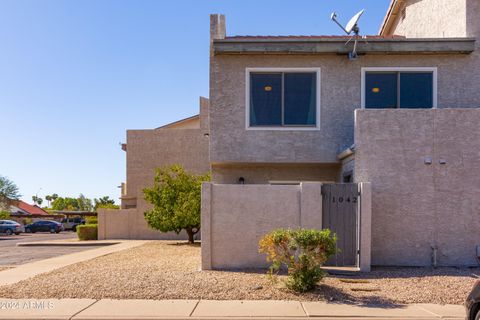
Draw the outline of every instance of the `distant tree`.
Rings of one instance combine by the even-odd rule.
[[[0,210],[0,220],[6,220],[10,219],[10,212],[6,211]]]
[[[46,194],[45,199],[47,202],[47,207],[50,207],[50,204],[52,200],[53,200],[51,195],[47,195]]]
[[[92,211],[93,209],[92,199],[87,198],[82,194],[81,193],[77,199],[78,207],[79,212],[80,211]]]
[[[109,198],[109,196],[105,196],[97,199],[94,199],[94,209],[96,210],[100,208],[109,209],[118,209],[119,207],[120,206],[116,205],[114,200]]]
[[[58,211],[66,209],[65,208],[65,203],[64,198],[60,197],[58,197],[52,201],[51,205],[51,209],[54,210],[58,210]]]
[[[52,210],[60,211],[65,210],[74,211],[78,211],[78,200],[75,198],[65,197],[58,197],[51,203]]]
[[[178,234],[181,230],[185,230],[188,235],[188,243],[194,243],[194,235],[200,230],[201,188],[201,182],[210,180],[210,175],[196,175],[188,173],[179,165],[174,165],[167,168],[160,168],[156,170],[156,174],[154,180],[154,187],[143,189],[145,199],[153,205],[153,209],[144,213],[145,218],[149,226],[162,232],[174,231]]]
[[[8,209],[12,202],[19,199],[21,195],[19,193],[18,187],[16,186],[14,182],[3,176],[0,176],[0,209]]]
[[[32,196],[32,200],[34,203],[35,204],[39,206],[43,203],[43,199],[40,197],[36,196]]]
[[[50,198],[54,200],[51,203],[51,210],[58,211],[93,211],[93,204],[92,200],[86,197],[82,194],[79,195],[78,198],[66,197],[60,197],[56,194],[52,194]]]

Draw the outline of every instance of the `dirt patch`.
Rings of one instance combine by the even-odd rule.
[[[14,266],[0,266],[0,271],[3,271],[9,269],[14,268]]]
[[[436,269],[415,268],[374,269],[372,273],[352,276],[328,276],[314,291],[304,294],[296,294],[285,289],[281,283],[272,284],[265,270],[221,271],[200,271],[200,247],[180,244],[174,242],[158,241],[73,265],[32,278],[0,289],[0,297],[11,298],[77,298],[154,299],[242,299],[320,301],[325,300],[358,303],[380,303],[393,305],[403,303],[423,303],[458,304],[463,302],[475,281],[473,273],[480,274],[480,268],[472,269],[440,268]]]

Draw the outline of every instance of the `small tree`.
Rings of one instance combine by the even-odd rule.
[[[6,177],[0,176],[0,210],[3,209],[8,209],[12,202],[13,201],[17,200],[21,197],[20,196],[18,188],[15,184],[15,183],[10,180]]]
[[[181,230],[185,230],[188,235],[188,243],[194,243],[194,235],[200,230],[201,192],[201,185],[203,181],[209,181],[211,175],[195,175],[187,172],[179,165],[174,165],[167,168],[160,168],[156,170],[153,187],[144,189],[145,200],[153,204],[153,209],[143,213],[148,224],[151,228],[165,232],[173,231],[178,234]]]

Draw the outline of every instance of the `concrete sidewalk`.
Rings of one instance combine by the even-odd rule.
[[[424,304],[392,306],[365,306],[318,302],[274,301],[223,301],[201,300],[122,300],[64,299],[26,300],[0,299],[0,319],[74,319],[78,320],[107,319],[192,319],[279,319],[306,319],[310,317],[316,317],[324,319],[433,319],[465,319],[464,307],[456,305],[442,305]]]
[[[70,239],[66,240],[61,239],[61,240],[40,241],[32,242],[21,242],[16,244],[16,246],[21,247],[48,247],[65,246],[69,247],[88,246],[104,246],[118,244],[126,241],[122,240],[94,240],[80,241],[77,239]]]
[[[95,258],[141,245],[149,241],[131,240],[123,241],[119,239],[119,243],[84,251],[72,253],[51,258],[24,264],[18,266],[14,268],[0,271],[0,286],[12,284],[24,280],[42,273],[49,272],[56,269]]]

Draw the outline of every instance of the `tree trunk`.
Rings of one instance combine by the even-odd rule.
[[[193,232],[193,228],[187,228],[186,231],[188,235],[188,243],[193,244],[194,242],[194,237],[195,233]]]

